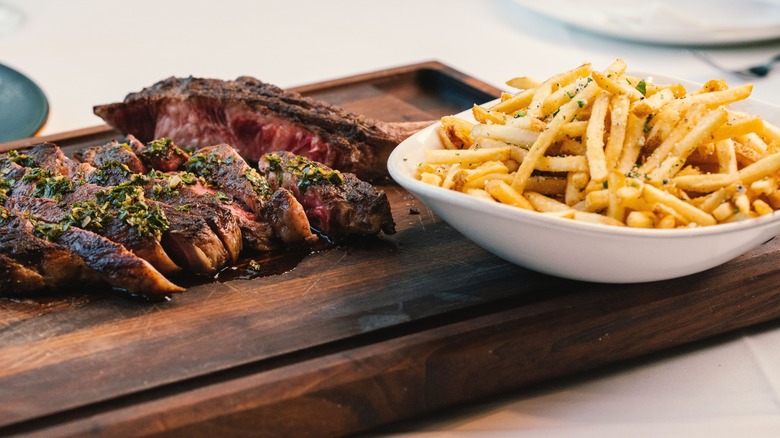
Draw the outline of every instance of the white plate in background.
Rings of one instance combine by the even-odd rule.
[[[517,5],[581,29],[615,38],[654,43],[681,45],[710,45],[746,43],[780,38],[780,0],[678,0],[674,1],[660,0],[514,0]]]

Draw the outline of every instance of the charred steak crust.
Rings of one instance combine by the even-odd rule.
[[[236,148],[243,157],[255,161],[264,153],[281,150],[290,151],[339,170],[354,173],[362,179],[371,180],[387,176],[386,161],[399,139],[383,130],[381,123],[343,110],[327,103],[302,96],[248,76],[242,76],[233,81],[189,77],[185,78],[171,77],[126,97],[123,102],[96,106],[94,112],[112,126],[145,142],[161,137],[170,137],[177,143],[189,148],[198,148],[226,142]]]

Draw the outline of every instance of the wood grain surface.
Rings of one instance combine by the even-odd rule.
[[[452,229],[397,185],[389,182],[381,186],[388,193],[398,227],[397,235],[347,241],[336,247],[309,254],[277,253],[278,266],[260,278],[196,284],[166,303],[134,300],[109,291],[72,290],[62,296],[27,299],[0,299],[0,435],[80,436],[158,435],[203,436],[335,436],[359,432],[468,401],[477,400],[767,321],[780,316],[780,273],[776,270],[780,245],[775,239],[723,266],[692,276],[658,283],[611,285],[570,281],[533,272],[495,258]],[[450,114],[497,95],[498,90],[437,63],[431,62],[298,88],[303,92],[338,104],[355,112],[389,121],[426,120]],[[104,126],[45,138],[73,150],[118,135]],[[41,138],[2,145],[0,149],[26,146]]]

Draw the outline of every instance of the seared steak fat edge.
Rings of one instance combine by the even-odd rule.
[[[219,144],[190,151],[178,147],[169,137],[143,143],[131,135],[124,142],[114,141],[78,152],[75,159],[67,157],[57,145],[46,143],[24,150],[0,154],[0,296],[60,291],[75,284],[104,284],[139,295],[164,296],[184,291],[165,276],[182,271],[209,276],[236,262],[244,250],[266,251],[287,247],[312,245],[322,235],[333,241],[349,234],[371,235],[396,232],[386,195],[351,174],[343,173],[301,156],[282,151],[262,156],[258,168],[251,167],[231,145]]]

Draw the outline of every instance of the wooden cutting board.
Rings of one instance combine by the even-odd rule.
[[[570,281],[536,273],[497,259],[459,234],[398,186],[389,182],[382,187],[388,193],[398,227],[397,235],[350,240],[337,247],[309,254],[281,253],[264,260],[264,273],[256,278],[211,282],[193,282],[187,292],[163,303],[135,300],[107,291],[90,291],[76,287],[62,297],[0,300],[0,435],[105,435],[174,434],[186,436],[330,436],[366,431],[385,424],[654,352],[780,317],[780,244],[776,239],[723,266],[686,278],[646,284],[610,285]],[[303,93],[338,104],[354,112],[389,121],[430,120],[496,97],[500,91],[434,61],[297,88]],[[1,145],[0,149],[20,147],[44,140],[53,141],[69,150],[105,141],[118,135],[104,126]]]

